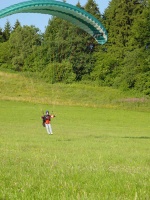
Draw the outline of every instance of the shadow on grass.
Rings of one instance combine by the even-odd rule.
[[[135,137],[131,136],[117,137],[119,136],[111,136],[107,135],[106,137],[106,135],[102,135],[98,136],[89,135],[87,136],[86,137],[86,138],[90,138],[101,139],[113,139],[111,138],[116,139],[116,138],[129,139],[150,139],[150,137],[146,136]],[[63,142],[61,141],[68,142],[72,142],[78,140],[77,138],[75,139],[76,138],[71,139],[73,138],[68,138],[64,139],[57,139],[57,141]]]
[[[142,136],[140,137],[123,137],[121,138],[132,139],[150,139],[150,137],[148,137],[144,136],[146,137]]]
[[[131,136],[126,136],[124,137],[118,137],[120,138],[129,139],[150,139],[150,137],[146,136],[135,137]],[[93,138],[118,138],[117,136],[112,137],[114,136],[96,136]]]

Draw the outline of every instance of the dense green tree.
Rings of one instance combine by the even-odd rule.
[[[56,17],[53,17],[49,22],[44,35],[44,39],[42,45],[42,49],[41,49],[45,58],[45,65],[44,76],[46,76],[46,72],[52,74],[49,72],[53,71],[54,66],[56,67],[55,72],[56,72],[54,76],[53,81],[50,79],[52,79],[51,75],[47,75],[48,78],[49,76],[50,81],[55,82],[60,82],[61,80],[64,81],[64,77],[66,77],[66,81],[68,78],[65,76],[59,75],[66,69],[67,72],[67,66],[71,66],[72,72],[70,72],[70,76],[73,72],[72,65],[68,59],[68,58],[70,54],[69,37],[70,31],[69,27],[72,25],[69,23],[68,22]],[[66,68],[64,64],[61,63],[66,63]],[[69,79],[72,80],[74,79]]]
[[[108,34],[109,38],[108,43],[105,45],[95,54],[96,58],[96,66],[92,73],[92,79],[96,80],[101,85],[120,87],[123,89],[131,89],[136,87],[137,83],[137,76],[138,78],[138,82],[143,73],[148,73],[148,62],[143,62],[149,55],[145,55],[145,50],[140,49],[139,46],[144,47],[147,42],[143,43],[146,38],[145,34],[149,32],[145,30],[149,27],[145,21],[147,17],[142,14],[146,12],[148,7],[138,1],[132,0],[121,0],[123,1],[112,0],[110,3],[108,8],[106,9],[105,16],[106,17],[104,22],[108,30]],[[141,36],[141,42],[139,41]],[[143,71],[145,68],[146,72]],[[141,82],[144,84],[144,81]],[[142,34],[139,33],[142,32]]]
[[[127,47],[125,51],[124,58],[122,61],[122,67],[120,73],[116,78],[119,84],[120,85],[127,89],[128,88],[132,89],[135,88],[139,90],[141,90],[142,93],[145,89],[145,93],[149,94],[147,93],[150,89],[150,87],[148,91],[148,86],[150,86],[150,83],[147,77],[150,71],[149,59],[150,59],[149,49],[148,45],[149,45],[150,28],[149,21],[150,23],[149,14],[149,7],[147,3],[148,1],[143,0],[145,1],[132,1],[135,5],[132,15],[133,22],[131,28],[131,33],[129,37],[128,38],[128,43]],[[141,79],[141,84],[140,82],[141,87],[139,87],[140,77]],[[143,88],[143,91],[140,89]],[[145,77],[145,81],[144,79],[143,77]]]
[[[47,59],[47,64],[50,62],[57,61],[55,62],[60,62],[67,57],[67,48],[68,44],[67,40],[69,33],[69,23],[59,18],[55,17],[53,17],[49,22],[48,26],[46,28],[46,32],[45,30],[43,45],[47,50],[46,61]]]
[[[8,41],[6,42],[0,43],[0,67],[3,68],[10,68],[11,62],[9,48],[9,42]]]
[[[91,71],[93,70],[95,61],[93,57],[93,52],[95,49],[96,42],[95,41],[91,36],[84,31],[76,27],[72,26],[71,29],[70,40],[73,41],[71,47],[71,53],[72,51],[70,58],[71,62],[73,65],[73,69],[76,75],[76,81],[89,79]],[[79,2],[78,2],[77,6],[84,9],[91,14],[99,19],[100,17],[100,13],[99,9],[97,5],[94,0],[89,0],[85,5],[84,7],[81,6]]]
[[[12,59],[12,64],[14,69],[19,71],[24,69],[23,68],[25,67],[26,69],[26,66],[24,66],[25,63],[25,61],[33,52],[36,46],[39,46],[41,43],[41,38],[39,34],[38,33],[39,29],[38,29],[33,26],[22,26],[24,27],[19,27],[13,32],[12,33],[9,40],[10,51]],[[30,67],[29,65],[28,67]]]
[[[89,73],[91,66],[89,63],[89,51],[87,39],[87,33],[73,25],[61,19],[55,17],[51,19],[45,33],[44,38],[44,42],[46,43],[47,47],[47,54],[48,58],[47,61],[49,62],[53,62],[55,61],[60,63],[65,59],[69,60],[69,61],[72,65],[73,70],[76,75],[76,80],[81,80],[83,75]]]
[[[12,29],[9,21],[7,21],[4,28],[3,35],[5,41],[8,41],[10,36],[11,32]]]

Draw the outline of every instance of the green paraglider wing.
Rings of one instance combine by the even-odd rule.
[[[21,3],[15,4],[4,9],[0,10],[0,18],[3,18],[10,15],[18,13],[36,13],[47,14],[51,15],[56,16],[70,22],[78,27],[82,29],[94,37],[99,44],[103,44],[107,42],[107,32],[106,30],[99,20],[98,20],[93,16],[84,10],[72,5],[67,3],[54,0],[33,0],[29,1],[26,1]]]

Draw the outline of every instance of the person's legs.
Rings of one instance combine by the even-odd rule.
[[[49,126],[49,130],[50,134],[54,134],[52,132],[52,128],[50,123]]]
[[[53,134],[52,131],[52,129],[51,124],[45,124],[46,129],[48,134]]]
[[[48,134],[50,134],[49,130],[49,126],[48,125],[50,124],[45,124],[46,129]]]

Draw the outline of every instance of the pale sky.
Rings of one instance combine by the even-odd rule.
[[[16,14],[0,19],[0,28],[4,29],[4,24],[5,26],[7,19],[10,23],[12,27],[15,23],[17,19],[19,20],[22,26],[25,25],[33,25],[38,28],[43,32],[44,32],[46,26],[47,26],[49,18],[51,17],[50,15],[38,14],[30,14],[25,13],[27,14]],[[14,4],[22,2],[28,0],[0,0],[0,10]],[[110,1],[111,0],[95,0],[95,1],[98,5],[101,13],[103,13],[106,8],[107,8]],[[76,5],[78,1],[78,0],[68,0],[65,2],[73,5]],[[87,0],[79,0],[79,1],[82,6],[84,6],[86,4]]]

